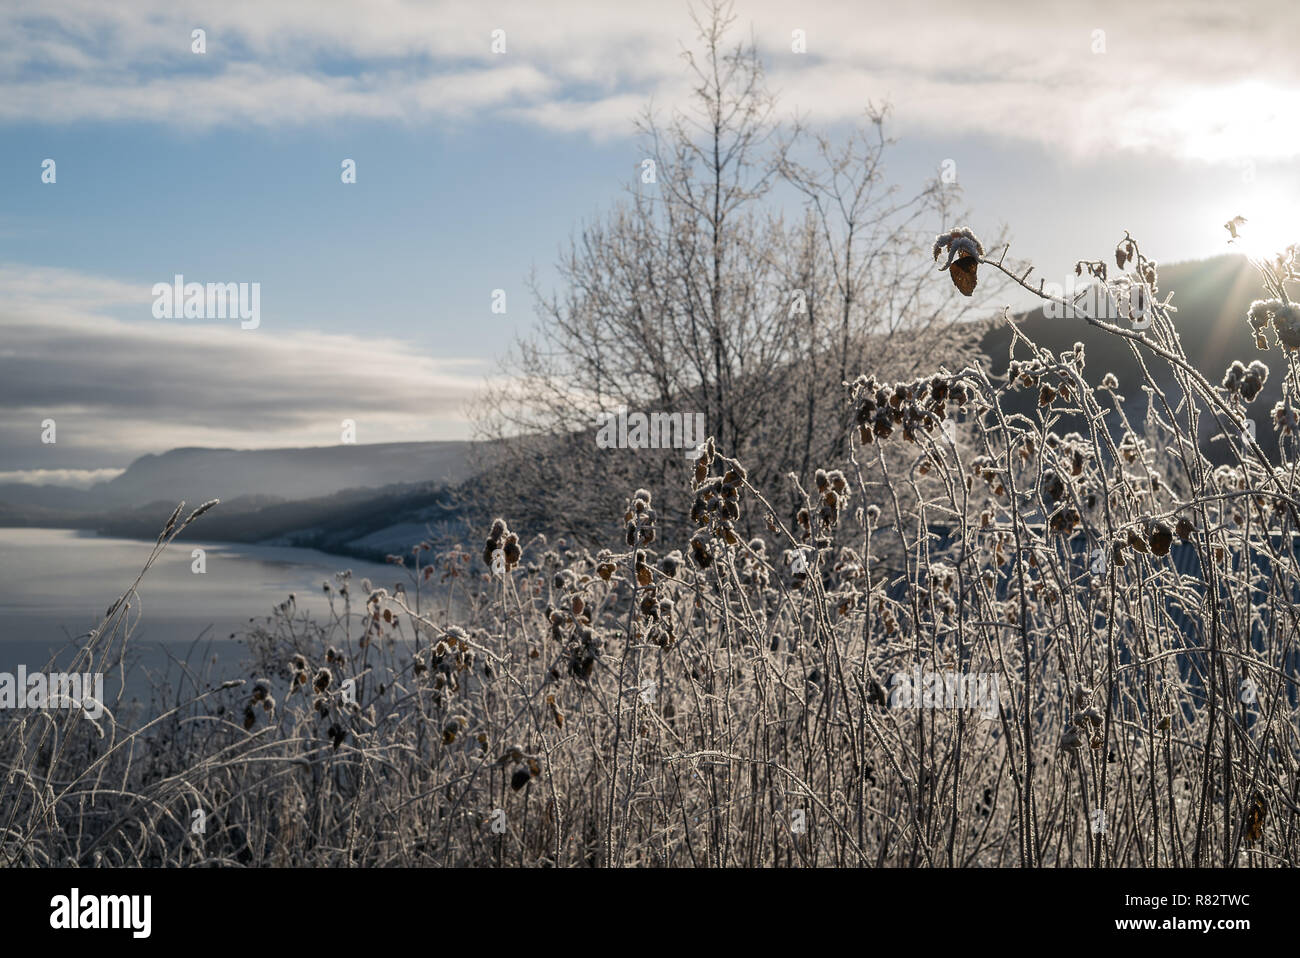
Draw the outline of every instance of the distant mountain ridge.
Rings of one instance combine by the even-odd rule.
[[[138,458],[122,475],[87,489],[16,484],[0,485],[0,526],[90,529],[108,536],[153,540],[181,499],[191,508],[214,497],[222,502],[184,535],[186,539],[299,546],[382,562],[387,554],[404,552],[421,539],[464,536],[464,516],[457,490],[471,478],[483,450],[467,440],[255,450],[184,448]]]
[[[13,483],[0,485],[0,502],[11,507],[35,507],[42,510],[97,511],[131,509],[161,500],[197,503],[217,497],[225,501],[254,496],[270,501],[306,500],[330,496],[343,491],[417,483],[454,486],[471,476],[470,441],[421,442],[247,450],[186,447],[139,457],[119,476],[84,490],[50,485],[38,486]]]

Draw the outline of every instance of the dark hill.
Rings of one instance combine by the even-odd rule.
[[[1241,255],[1224,256],[1160,268],[1159,299],[1173,290],[1174,322],[1187,357],[1216,386],[1234,358],[1248,363],[1257,358],[1269,367],[1270,375],[1262,393],[1250,405],[1261,447],[1271,457],[1276,456],[1276,435],[1266,424],[1272,407],[1279,400],[1286,368],[1284,355],[1272,342],[1268,351],[1257,350],[1245,317],[1251,301],[1264,295],[1256,270]],[[1085,344],[1086,353],[1085,377],[1095,387],[1106,372],[1113,372],[1119,380],[1127,414],[1140,427],[1145,414],[1147,399],[1141,388],[1146,379],[1128,341],[1100,330],[1080,319],[1052,319],[1040,309],[1022,315],[1017,321],[1028,338],[1057,354],[1070,349],[1076,341]],[[1006,372],[1011,333],[1002,323],[985,335],[982,344],[993,374]],[[1154,380],[1166,391],[1173,406],[1181,396],[1166,362],[1143,352]],[[1201,447],[1213,462],[1227,460],[1224,442],[1212,440],[1219,431],[1212,418],[1202,418]],[[1010,410],[1030,415],[1037,397],[1022,390],[1016,393]],[[1066,422],[1057,431],[1081,429],[1081,422]],[[1027,352],[1022,346],[1016,358],[1026,358]]]

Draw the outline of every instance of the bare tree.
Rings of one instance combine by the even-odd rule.
[[[883,159],[889,145],[883,111],[868,110],[867,125],[838,147],[827,135],[810,135],[797,120],[780,122],[754,44],[727,42],[734,19],[729,4],[715,1],[696,17],[700,50],[682,53],[693,84],[688,106],[661,122],[649,107],[637,123],[648,161],[625,201],[601,221],[584,225],[559,262],[562,288],[549,294],[533,286],[543,327],[510,356],[501,384],[486,394],[476,417],[480,437],[503,440],[483,490],[496,505],[551,529],[585,538],[612,521],[637,485],[662,490],[683,487],[688,473],[681,450],[603,449],[593,441],[597,412],[618,409],[704,414],[706,428],[719,447],[749,463],[760,487],[791,471],[802,475],[843,460],[848,424],[843,382],[869,366],[876,375],[906,375],[941,358],[959,364],[970,356],[976,336],[950,295],[935,294],[923,252],[952,213],[955,189],[935,181],[908,197],[886,182]],[[803,214],[787,224],[790,203]]]

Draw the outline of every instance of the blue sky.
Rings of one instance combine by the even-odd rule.
[[[530,324],[525,282],[533,265],[548,275],[558,246],[578,220],[613,199],[636,165],[627,143],[588,143],[576,151],[569,136],[486,126],[454,131],[357,121],[331,123],[329,129],[178,134],[139,124],[53,128],[29,125],[5,129],[0,178],[18,185],[7,201],[0,254],[6,261],[58,266],[149,286],[178,272],[199,281],[236,276],[261,282],[268,325],[351,333],[375,329],[399,334],[414,346],[445,358],[493,357]],[[31,174],[48,155],[58,162],[54,189]],[[507,314],[491,314],[491,290],[507,290]],[[357,183],[340,183],[342,159],[357,162]],[[116,315],[149,317],[147,295],[142,309],[118,308]]]
[[[532,269],[549,288],[558,249],[577,227],[616,203],[643,155],[632,133],[633,116],[652,99],[662,113],[685,101],[680,48],[694,37],[686,3],[649,8],[573,2],[472,4],[139,1],[122,9],[70,0],[12,0],[0,14],[0,382],[0,480],[85,482],[123,467],[139,454],[180,445],[310,445],[336,441],[340,416],[358,419],[360,442],[467,436],[464,404],[517,335],[527,335],[535,320],[526,281]],[[912,190],[953,159],[976,232],[991,236],[1005,223],[1016,254],[1036,262],[1039,275],[1063,283],[1077,258],[1105,258],[1127,227],[1163,262],[1225,252],[1223,221],[1244,212],[1271,243],[1300,221],[1300,130],[1292,112],[1300,91],[1295,5],[1148,4],[924,5],[740,2],[736,37],[757,43],[782,106],[834,131],[856,120],[868,100],[893,104],[892,178]],[[153,319],[149,287],[178,273],[196,282],[260,282],[261,327]],[[61,421],[57,447],[33,442],[46,415]],[[357,184],[340,183],[342,159],[357,161]],[[491,312],[491,292],[506,290],[508,313]],[[57,183],[41,182],[43,159],[57,161]],[[206,54],[192,52],[192,28],[206,30]],[[791,52],[792,29],[805,31],[807,54]],[[505,30],[506,53],[491,52],[494,29]]]

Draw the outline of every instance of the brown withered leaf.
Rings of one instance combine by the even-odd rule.
[[[977,275],[978,259],[970,256],[965,256],[955,260],[949,267],[950,276],[953,283],[962,294],[968,297],[972,295],[977,283]]]
[[[1261,793],[1257,791],[1252,794],[1251,803],[1247,810],[1246,825],[1246,839],[1252,846],[1262,838],[1264,821],[1267,809],[1265,801]]]

